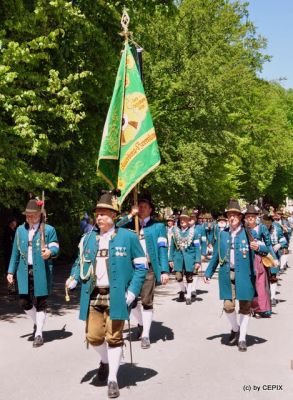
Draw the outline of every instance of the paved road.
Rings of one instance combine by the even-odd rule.
[[[138,342],[133,342],[134,367],[130,366],[129,345],[126,340],[125,357],[119,371],[119,383],[121,390],[121,399],[150,400],[181,400],[244,399],[271,400],[278,399],[293,400],[293,336],[293,256],[289,255],[291,267],[281,276],[278,296],[279,302],[271,319],[261,320],[251,319],[249,326],[248,347],[247,353],[240,353],[236,347],[229,347],[222,343],[228,338],[229,327],[225,315],[221,316],[221,303],[218,299],[218,288],[217,277],[208,285],[200,282],[198,299],[190,306],[176,302],[177,286],[174,280],[165,288],[157,289],[156,304],[152,332],[152,347],[148,350],[142,350]],[[63,293],[63,283],[68,269],[59,266],[56,270],[56,283],[50,311],[47,319],[44,336],[46,343],[43,347],[34,350],[30,337],[32,322],[24,314],[20,314],[16,303],[2,295],[0,302],[0,369],[1,373],[0,400],[86,400],[106,398],[107,388],[100,385],[96,376],[98,364],[96,352],[86,349],[84,342],[84,323],[78,320],[78,292],[73,295],[70,305],[65,303]],[[279,385],[274,391],[269,385]]]

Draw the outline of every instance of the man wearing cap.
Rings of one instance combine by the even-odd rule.
[[[42,202],[36,199],[30,199],[24,212],[26,222],[17,228],[14,240],[7,278],[9,284],[13,283],[15,274],[17,278],[20,304],[25,313],[31,317],[34,323],[34,336],[33,347],[39,347],[44,344],[42,332],[46,317],[47,299],[51,291],[53,266],[52,259],[58,256],[59,250],[59,245],[55,229],[51,225],[45,224],[44,235],[40,234],[40,226],[44,216],[42,213]],[[45,240],[42,244],[42,236]]]
[[[135,226],[134,217],[138,214],[140,229],[139,238],[146,255],[149,265],[149,269],[140,294],[141,299],[142,309],[136,300],[133,304],[132,314],[138,322],[138,339],[141,335],[141,346],[144,350],[150,348],[150,330],[153,317],[153,306],[155,285],[163,284],[167,284],[169,279],[168,250],[167,244],[166,229],[163,223],[155,221],[152,217],[154,206],[149,194],[142,194],[138,200],[138,207],[133,207],[129,215],[119,221],[119,226],[134,230]]]
[[[214,253],[212,258],[205,273],[204,281],[208,284],[219,264],[219,281],[220,299],[224,300],[224,311],[232,327],[228,343],[230,345],[238,344],[239,351],[247,351],[246,334],[251,310],[251,306],[255,293],[253,258],[252,250],[258,250],[258,244],[254,243],[250,244],[245,230],[241,222],[242,218],[242,213],[238,201],[234,200],[230,200],[227,209],[227,216],[230,227],[223,230],[219,234],[214,247]],[[235,299],[239,300],[239,325],[235,309]]]
[[[194,227],[189,227],[189,222],[190,218],[186,210],[183,210],[180,215],[180,228],[175,226],[171,245],[169,261],[176,274],[176,279],[180,287],[180,291],[178,301],[184,301],[185,288],[183,280],[184,274],[187,282],[186,305],[191,305],[191,298],[193,287],[193,277],[194,269],[199,269],[201,261],[200,242],[199,237]]]
[[[74,289],[79,281],[81,285],[80,310],[80,320],[86,320],[86,340],[98,353],[101,359],[98,376],[101,381],[108,379],[108,398],[114,398],[119,396],[119,390],[117,382],[117,375],[122,355],[124,322],[129,319],[129,312],[128,308],[140,291],[148,269],[145,255],[136,234],[127,230],[116,228],[114,222],[118,215],[117,191],[103,193],[96,205],[96,226],[88,233],[83,236],[79,245],[79,255],[72,268],[70,277],[66,282],[66,286],[70,289]]]

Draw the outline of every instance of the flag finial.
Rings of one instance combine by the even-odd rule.
[[[125,40],[128,40],[128,38],[131,34],[131,33],[128,29],[129,24],[130,22],[130,18],[128,13],[126,9],[127,8],[124,8],[123,13],[121,19],[121,25],[123,30],[124,31],[120,33],[120,35],[125,37]]]

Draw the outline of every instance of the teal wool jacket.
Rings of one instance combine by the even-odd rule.
[[[161,284],[161,273],[169,273],[168,256],[167,238],[166,233],[166,228],[164,224],[156,221],[151,218],[143,229],[147,252],[154,272],[156,277],[157,284]],[[133,230],[135,229],[134,223],[134,219],[130,218],[127,216],[121,219],[116,226]]]
[[[179,227],[174,228],[174,233],[171,244],[169,261],[174,262],[174,271],[178,272],[182,272],[184,268],[188,272],[193,272],[196,263],[201,263],[201,259],[200,240],[197,231],[192,227],[183,232]],[[180,247],[180,243],[184,243],[184,239],[187,241],[185,247],[181,246]]]
[[[111,320],[127,320],[129,316],[126,300],[126,295],[127,289],[138,297],[148,269],[144,252],[135,233],[129,231],[124,229],[117,229],[109,243],[109,257],[108,268],[110,291],[110,316]],[[91,274],[88,273],[91,267],[95,270],[96,258],[99,247],[99,231],[95,227],[93,230],[82,237],[79,247],[79,255],[74,264],[71,271],[71,275],[76,280],[81,283],[80,312],[79,318],[86,321],[88,314],[90,299],[90,295],[95,286],[95,273]]]
[[[45,224],[45,240],[46,246],[51,251],[52,255],[50,259],[44,260],[41,255],[41,247],[40,232],[38,228],[33,238],[32,243],[33,269],[34,285],[34,296],[45,296],[51,293],[52,285],[53,264],[52,259],[58,256],[59,250],[59,246],[56,231],[51,225]],[[28,224],[26,223],[18,227],[16,231],[8,272],[12,274],[16,273],[18,285],[19,294],[28,294]]]
[[[252,300],[255,295],[255,279],[253,261],[253,254],[249,246],[247,235],[243,226],[236,236],[234,241],[235,263],[235,279],[236,299],[241,300]],[[230,261],[231,239],[231,234],[228,227],[220,232],[215,242],[213,256],[205,273],[205,277],[211,278],[219,265],[219,274],[218,279],[219,283],[220,299],[225,300],[232,299],[232,292],[230,276]]]

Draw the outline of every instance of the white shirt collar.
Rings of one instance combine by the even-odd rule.
[[[146,226],[146,224],[150,221],[151,217],[149,216],[145,218],[143,219],[144,220],[140,219],[140,224],[144,226]]]
[[[104,237],[110,236],[114,233],[115,229],[115,226],[112,226],[107,232],[103,233],[101,233],[101,236]]]
[[[237,236],[235,235],[241,230],[242,226],[240,223],[239,227],[234,230],[234,232],[230,227],[230,232],[233,236]]]
[[[33,224],[32,227],[29,228],[29,230],[37,230],[39,226],[39,223],[35,223],[37,224]]]

